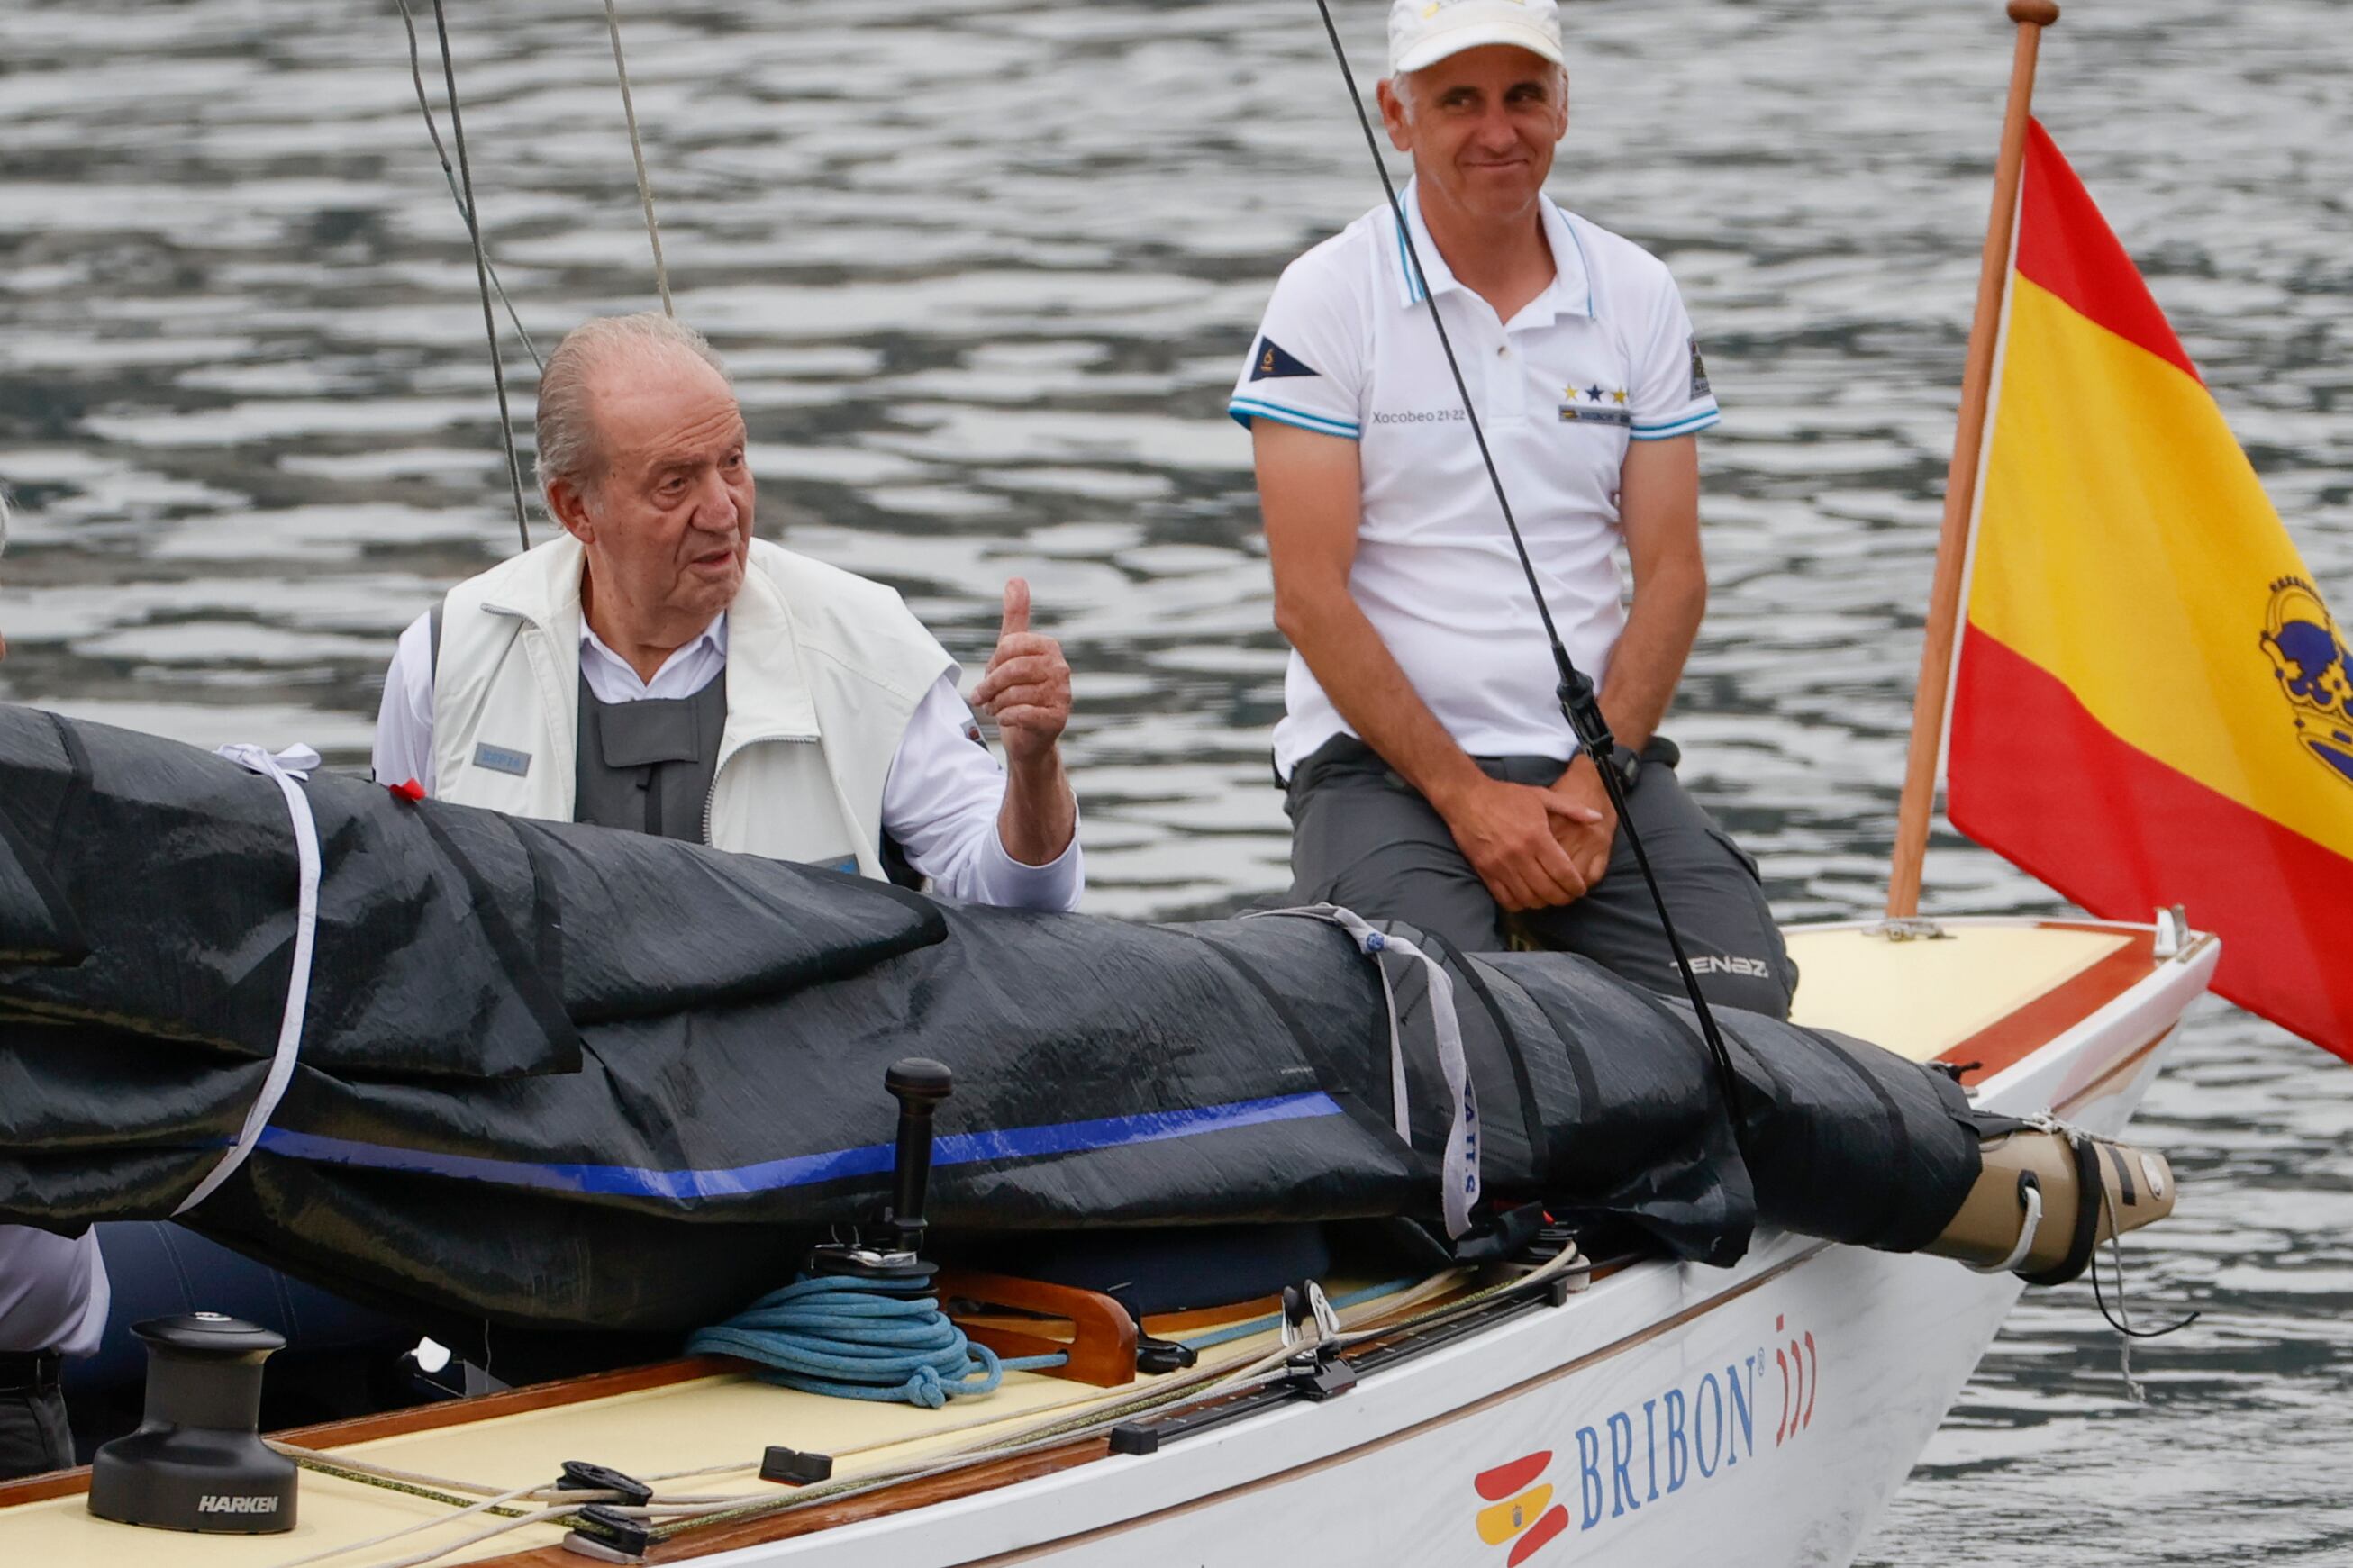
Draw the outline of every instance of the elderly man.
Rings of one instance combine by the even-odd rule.
[[[1441,316],[1565,646],[1590,677],[1619,742],[1630,812],[1711,999],[1786,1016],[1796,977],[1750,862],[1678,786],[1673,747],[1655,733],[1694,640],[1706,595],[1698,527],[1696,434],[1719,417],[1690,323],[1666,267],[1631,243],[1553,205],[1542,189],[1568,122],[1567,83],[1554,0],[1397,0],[1390,18],[1390,76],[1377,89],[1387,132],[1415,169],[1400,202],[1427,287],[1386,204],[1294,261],[1281,279],[1229,407],[1251,432],[1281,628],[1293,646],[1274,756],[1293,823],[1293,897],[1401,919],[1473,950],[1530,945],[1581,952],[1643,985],[1678,993],[1681,982],[1601,781],[1559,713],[1548,647],[1431,321]],[[1628,605],[1612,552],[1623,544],[1633,580]]]
[[[1008,582],[997,650],[973,698],[996,717],[1007,758],[1000,770],[957,691],[957,667],[891,589],[754,538],[754,489],[744,420],[720,361],[701,335],[656,313],[590,321],[568,335],[546,363],[536,428],[542,489],[565,533],[459,585],[405,632],[386,676],[374,757],[380,781],[414,780],[434,796],[531,816],[595,822],[881,878],[911,868],[941,893],[971,901],[1055,910],[1074,908],[1083,886],[1075,800],[1057,752],[1071,704],[1068,665],[1054,640],[1029,631],[1027,584]]]

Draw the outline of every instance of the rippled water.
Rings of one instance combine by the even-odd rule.
[[[1097,911],[1141,917],[1218,910],[1283,881],[1284,823],[1264,764],[1282,672],[1242,435],[1221,416],[1223,394],[1280,264],[1377,198],[1310,5],[974,0],[909,17],[856,0],[639,4],[627,37],[681,309],[730,355],[754,429],[766,532],[899,584],[956,653],[986,652],[1001,578],[1022,572],[1081,672],[1073,738]],[[0,11],[0,474],[22,506],[0,593],[0,694],[200,742],[307,739],[342,763],[362,761],[391,637],[438,590],[513,547],[470,258],[413,104],[396,9],[341,0],[190,0],[139,5],[11,0]],[[1575,117],[1555,194],[1670,258],[1705,339],[1727,423],[1704,444],[1715,602],[1674,720],[1690,780],[1759,854],[1787,918],[1850,915],[1877,907],[2009,45],[1992,4],[1619,2],[1574,5]],[[2137,1290],[2204,1307],[2199,1325],[2139,1354],[2151,1404],[2125,1404],[2086,1292],[2071,1288],[2022,1306],[1866,1555],[1888,1563],[2352,1562],[2353,1346],[2353,1074],[2268,1027],[2208,1004],[2144,1121],[2191,1184],[2183,1215],[2143,1247]],[[2353,599],[2353,30],[2338,0],[2084,0],[2049,38],[2040,109],[2151,278],[2326,585]],[[453,6],[479,200],[509,288],[543,345],[586,313],[649,304],[651,287],[599,7],[587,0]],[[2035,883],[1945,837],[1930,861],[1930,904],[1953,910],[2052,908]],[[1381,5],[1341,0],[1360,63],[1377,61]]]

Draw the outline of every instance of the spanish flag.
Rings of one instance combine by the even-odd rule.
[[[2158,907],[2185,904],[2191,924],[2224,938],[2216,991],[2339,1055],[2353,1058],[2353,654],[2217,406],[2127,255],[2040,124],[2030,128],[2001,345],[1970,550],[1947,751],[1947,816],[1957,827],[2102,918],[2147,920]]]

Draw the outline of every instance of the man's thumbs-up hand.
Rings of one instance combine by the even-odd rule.
[[[1068,721],[1071,704],[1070,669],[1058,640],[1029,630],[1031,598],[1028,582],[1016,576],[1006,584],[1003,597],[1003,616],[997,646],[984,676],[972,693],[972,703],[996,719],[1009,764],[1018,766],[1050,755]]]

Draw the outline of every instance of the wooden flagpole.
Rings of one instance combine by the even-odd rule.
[[[1886,907],[1890,920],[1915,916],[1940,759],[1947,699],[1959,615],[1959,596],[1990,395],[1992,371],[2010,268],[2023,157],[2042,30],[2056,23],[2061,8],[2050,0],[2010,0],[2006,13],[2017,26],[2015,53],[1956,436],[1950,463]]]

